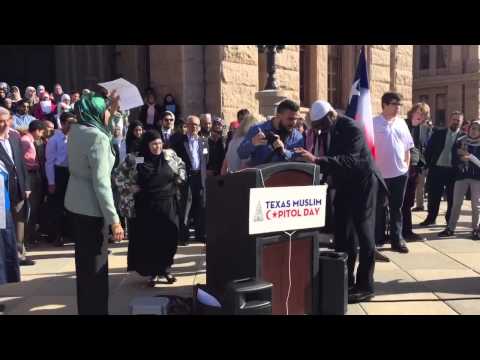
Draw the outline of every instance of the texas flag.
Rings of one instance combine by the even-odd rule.
[[[371,151],[374,158],[376,153],[375,152],[374,137],[372,113],[371,99],[369,83],[367,71],[367,66],[364,47],[363,46],[360,55],[359,62],[357,68],[349,99],[349,103],[347,108],[346,115],[360,122],[360,123],[364,130],[367,144]]]

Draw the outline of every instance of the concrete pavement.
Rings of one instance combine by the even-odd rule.
[[[377,295],[372,301],[348,306],[348,315],[439,315],[480,314],[480,241],[470,240],[470,203],[465,201],[457,232],[455,238],[441,239],[437,235],[445,226],[444,214],[445,210],[445,202],[437,220],[438,225],[427,228],[417,228],[413,230],[425,237],[425,241],[408,244],[411,253],[403,254],[391,252],[388,245],[382,251],[391,259],[391,263],[377,263],[375,274]],[[27,314],[31,315],[76,314],[74,253],[72,245],[58,248],[43,245],[32,250],[29,254],[37,262],[35,266],[21,268],[23,282],[0,286],[0,302],[7,306],[5,315]],[[187,247],[179,247],[173,271],[179,281],[172,285],[160,285],[154,289],[146,286],[148,280],[134,273],[126,273],[127,249],[127,242],[111,245],[112,253],[109,257],[110,314],[128,314],[128,304],[136,296],[172,293],[182,296],[191,296],[194,284],[205,284],[205,247],[201,244],[192,244]],[[414,213],[414,223],[417,224],[426,218],[426,212]]]

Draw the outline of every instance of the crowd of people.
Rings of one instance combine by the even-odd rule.
[[[338,113],[328,102],[319,100],[311,105],[308,124],[302,117],[297,103],[287,98],[278,105],[275,116],[262,120],[246,109],[239,110],[236,119],[227,126],[225,120],[208,113],[183,116],[172,94],[166,94],[161,105],[153,88],[145,91],[145,103],[135,120],[128,111],[120,111],[118,95],[101,89],[76,91],[66,94],[60,84],[56,84],[50,94],[43,85],[26,87],[23,98],[18,87],[0,83],[0,172],[2,176],[4,217],[0,217],[0,284],[20,281],[19,267],[35,264],[27,255],[28,248],[43,240],[58,246],[74,242],[77,279],[77,302],[79,314],[108,314],[108,242],[128,239],[128,269],[148,278],[150,287],[162,282],[172,284],[177,280],[170,270],[178,247],[194,240],[206,244],[206,178],[240,171],[244,168],[279,161],[306,161],[318,164],[329,186],[326,228],[334,234],[335,249],[348,253],[349,302],[365,301],[374,295],[374,261],[389,261],[377,248],[389,241],[393,251],[408,253],[407,241],[421,240],[412,230],[412,211],[424,210],[424,196],[428,193],[428,215],[422,226],[435,224],[442,196],[446,193],[448,208],[446,216],[448,226],[439,236],[453,236],[463,200],[468,191],[472,204],[472,237],[479,240],[480,184],[480,120],[463,126],[463,113],[452,112],[446,128],[433,128],[428,104],[422,102],[413,105],[404,120],[400,115],[402,96],[392,91],[382,96],[382,113],[373,119],[376,155],[372,156],[359,123]],[[355,275],[358,242],[360,247],[359,266]]]

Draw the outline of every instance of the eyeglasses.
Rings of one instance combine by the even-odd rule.
[[[200,127],[200,124],[190,123],[186,125],[194,127]]]

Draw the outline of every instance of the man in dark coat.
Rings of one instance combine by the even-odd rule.
[[[455,180],[455,169],[452,165],[452,149],[459,137],[463,135],[461,128],[463,120],[463,114],[459,111],[454,111],[451,115],[448,124],[448,128],[438,130],[433,133],[425,151],[425,157],[428,169],[426,185],[428,189],[428,213],[427,218],[419,225],[427,226],[436,224],[436,219],[438,215],[441,198],[445,190],[447,197],[447,211],[445,216],[447,224],[449,220],[453,199],[453,192]]]
[[[187,189],[184,189],[182,196],[180,209],[181,235],[180,244],[185,245],[188,239],[189,234],[188,229],[188,222],[190,211],[194,221],[196,241],[206,243],[206,237],[205,225],[206,189],[207,166],[209,157],[208,144],[208,139],[199,136],[200,126],[200,119],[196,116],[187,116],[187,134],[176,133],[170,139],[170,146],[182,159],[186,165],[187,179]]]
[[[5,108],[0,108],[0,159],[5,165],[7,169],[9,177],[9,186],[12,215],[15,223],[18,249],[20,261],[20,265],[35,265],[34,261],[26,257],[26,252],[24,244],[25,223],[27,219],[28,208],[27,203],[30,192],[30,184],[27,170],[24,163],[22,147],[18,133],[9,130],[7,123],[11,115]]]
[[[297,154],[301,155],[305,160],[318,164],[322,172],[331,176],[336,192],[334,201],[335,213],[335,251],[348,253],[349,304],[370,300],[374,295],[375,239],[374,230],[375,221],[376,199],[379,186],[383,186],[386,191],[386,186],[373,161],[370,151],[367,147],[363,131],[353,119],[343,116],[339,116],[327,101],[316,101],[312,106],[310,119],[315,120],[320,131],[329,133],[331,139],[326,155],[318,157],[303,149],[297,149]],[[355,265],[357,256],[357,240],[360,247],[359,262],[356,278],[354,276]]]
[[[407,115],[406,123],[411,133],[414,143],[414,148],[410,149],[411,155],[409,173],[403,206],[402,207],[402,218],[403,222],[402,229],[404,238],[411,241],[423,239],[419,235],[414,233],[412,229],[412,215],[411,208],[414,206],[416,191],[420,176],[425,165],[424,149],[424,142],[421,141],[421,125],[428,119],[430,112],[430,108],[426,103],[421,102],[414,105]]]

